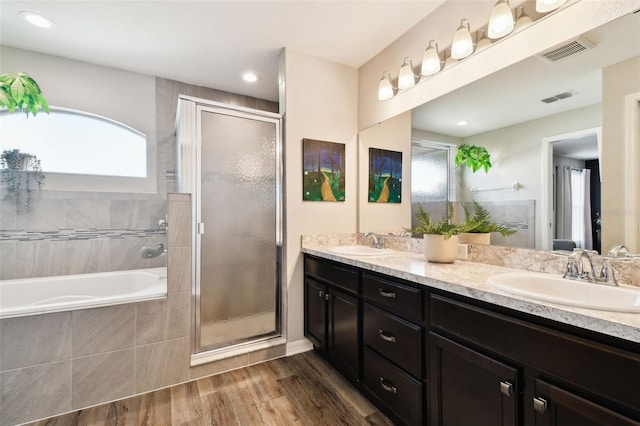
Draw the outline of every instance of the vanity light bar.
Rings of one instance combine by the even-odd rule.
[[[484,37],[484,28],[482,38],[479,42],[477,35],[475,44],[472,39],[470,25],[466,19],[462,19],[460,25],[456,31],[450,47],[451,52],[446,61],[441,60],[438,53],[437,43],[433,40],[430,41],[422,60],[420,75],[414,75],[410,57],[405,58],[399,72],[397,87],[393,87],[390,74],[385,70],[382,78],[378,84],[378,100],[390,100],[399,93],[410,89],[430,76],[438,73],[450,65],[458,62],[487,47],[491,45],[491,39],[497,39],[506,37],[514,32],[513,10],[509,6],[508,0],[498,0],[494,6],[487,26],[489,30],[488,34],[489,38]],[[547,51],[551,58],[545,60],[556,61],[593,47],[592,43],[585,39],[573,39],[576,45],[554,48],[562,50],[557,52]],[[567,2],[567,0],[537,0],[537,3],[544,4],[544,8],[537,7],[537,12],[548,13],[556,10]],[[524,8],[520,6],[522,10],[520,16],[518,30],[522,30],[533,22],[524,12]]]

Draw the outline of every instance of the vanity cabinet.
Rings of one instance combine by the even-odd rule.
[[[566,331],[517,317],[447,295],[432,292],[429,297],[429,315],[430,329],[429,344],[430,422],[431,426],[466,424],[475,417],[476,424],[566,425],[640,425],[640,353],[584,338]],[[467,414],[455,409],[456,406],[469,407]]]
[[[358,298],[359,282],[359,274],[357,270],[333,263],[307,257],[305,261],[305,335],[314,345],[317,350],[324,354],[331,364],[347,378],[353,382],[357,382],[359,378],[359,302]]]
[[[305,334],[325,357],[370,400],[396,424],[443,426],[473,425],[576,426],[603,425],[640,426],[640,345],[456,294],[316,257],[305,255]]]

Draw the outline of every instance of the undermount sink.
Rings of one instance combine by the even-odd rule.
[[[494,275],[488,278],[487,282],[492,287],[510,293],[534,299],[565,305],[600,310],[635,313],[640,313],[640,288],[625,286],[608,286],[600,284],[576,281],[565,279],[559,276],[530,272],[515,272]]]
[[[332,247],[327,250],[330,253],[351,256],[380,256],[389,254],[393,251],[390,249],[380,249],[367,246],[357,245],[353,245],[351,246],[338,246]]]

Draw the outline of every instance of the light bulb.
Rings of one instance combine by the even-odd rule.
[[[454,59],[462,59],[472,54],[473,52],[473,43],[472,38],[470,32],[469,25],[466,19],[463,19],[460,26],[457,30],[454,36],[451,49],[451,57]]]
[[[433,40],[431,40],[427,49],[425,50],[423,58],[421,70],[421,74],[427,76],[433,75],[440,71],[442,63],[438,51],[438,47],[437,43]]]
[[[403,64],[400,69],[398,79],[398,88],[401,90],[409,89],[415,85],[415,76],[413,71],[412,60],[407,56],[404,60]]]
[[[393,86],[392,86],[390,74],[388,72],[384,72],[382,77],[379,83],[378,94],[378,100],[386,100],[391,99],[394,95]]]
[[[492,39],[502,38],[512,32],[514,28],[514,21],[512,13],[507,0],[499,0],[493,7],[488,26],[488,37]]]

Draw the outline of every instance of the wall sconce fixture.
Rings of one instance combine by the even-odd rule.
[[[424,52],[419,76],[414,73],[411,57],[405,57],[398,74],[397,87],[393,86],[392,79],[389,72],[384,72],[378,86],[378,100],[390,100],[400,92],[410,89],[420,83],[427,80],[425,77],[433,76],[454,65],[460,61],[492,45],[494,40],[500,39],[525,28],[533,24],[532,19],[526,14],[522,5],[518,6],[514,18],[514,14],[509,5],[509,0],[497,0],[493,8],[487,25],[477,29],[475,36],[475,45],[472,37],[469,23],[466,19],[462,19],[459,26],[454,35],[451,45],[440,52],[436,40],[430,40],[428,45]],[[568,0],[536,0],[536,11],[540,13],[546,13],[556,10],[565,4]],[[572,3],[580,0],[572,0]]]
[[[473,53],[474,44],[471,36],[469,23],[466,19],[462,19],[459,27],[455,32],[451,48],[451,57],[454,59],[461,59],[465,58]]]
[[[557,9],[565,3],[566,3],[566,0],[536,0],[536,11],[541,13],[545,13],[550,12]]]
[[[405,90],[415,86],[416,82],[416,77],[414,73],[411,59],[409,57],[405,57],[402,65],[399,72],[398,81],[398,90]]]
[[[514,20],[513,15],[508,3],[508,0],[498,0],[492,10],[488,26],[488,37],[491,39],[496,39],[504,37],[513,31],[514,27]]]
[[[392,85],[391,78],[389,72],[385,71],[379,83],[378,94],[378,99],[383,100],[387,100],[393,98],[394,94],[394,89]]]
[[[442,66],[442,61],[439,54],[438,49],[438,44],[434,39],[429,42],[428,48],[425,50],[422,62],[421,71],[421,75],[426,76],[434,75],[440,71]]]

